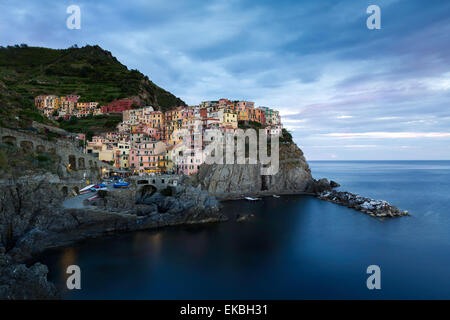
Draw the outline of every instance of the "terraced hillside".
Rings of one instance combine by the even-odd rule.
[[[54,94],[58,95],[77,94],[81,96],[83,101],[97,101],[101,103],[107,103],[117,99],[132,96],[139,96],[145,104],[152,105],[163,111],[185,104],[182,100],[153,83],[147,76],[136,70],[130,70],[122,64],[108,51],[104,50],[98,46],[73,47],[66,49],[53,49],[18,45],[0,48],[0,126],[18,122],[17,115],[21,121],[32,120],[43,122],[49,121],[42,118],[33,105],[34,97],[40,94]]]

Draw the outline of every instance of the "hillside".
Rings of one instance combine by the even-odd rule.
[[[39,113],[34,108],[34,97],[41,94],[53,94],[57,95],[76,94],[81,95],[81,101],[97,101],[102,104],[121,98],[132,96],[139,96],[145,105],[152,105],[164,111],[180,105],[186,105],[183,101],[155,84],[146,76],[136,70],[130,70],[122,64],[108,51],[104,50],[98,46],[73,47],[66,49],[54,49],[16,45],[17,46],[0,47],[0,125],[18,121],[14,117],[18,115],[23,119],[31,119],[41,122],[49,121],[41,118]]]

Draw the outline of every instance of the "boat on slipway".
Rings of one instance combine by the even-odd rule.
[[[246,200],[251,201],[257,201],[262,199],[260,198],[255,198],[249,197],[245,197]]]
[[[79,192],[81,194],[87,193],[92,191],[91,188],[92,188],[96,185],[94,184],[90,184],[92,185],[89,185],[81,189]]]
[[[119,181],[113,184],[113,187],[116,188],[126,188],[131,184],[128,182],[126,182],[121,179]]]

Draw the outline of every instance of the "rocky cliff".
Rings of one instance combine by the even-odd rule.
[[[56,299],[60,297],[55,286],[47,281],[47,277],[48,269],[44,264],[37,263],[30,267],[23,264],[19,264],[13,263],[10,257],[0,250],[0,299]]]
[[[56,288],[46,280],[47,270],[46,265],[36,264],[28,268],[22,263],[21,259],[13,258],[10,253],[21,255],[21,242],[27,237],[39,230],[50,230],[63,224],[64,218],[59,215],[58,207],[63,198],[55,184],[48,184],[46,180],[31,180],[27,182],[21,181],[13,185],[5,185],[0,187],[0,299],[34,299],[57,298]]]
[[[311,193],[315,191],[317,183],[311,176],[311,171],[302,151],[293,143],[281,143],[279,153],[280,154],[279,169],[275,175],[261,175],[261,164],[217,164],[209,165],[203,164],[198,173],[189,181],[194,185],[199,185],[211,194],[223,199],[232,198],[238,198],[243,196],[298,193]]]

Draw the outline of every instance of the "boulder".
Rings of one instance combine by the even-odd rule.
[[[329,183],[331,188],[335,188],[340,187],[340,184],[332,180],[331,179],[330,183]]]

